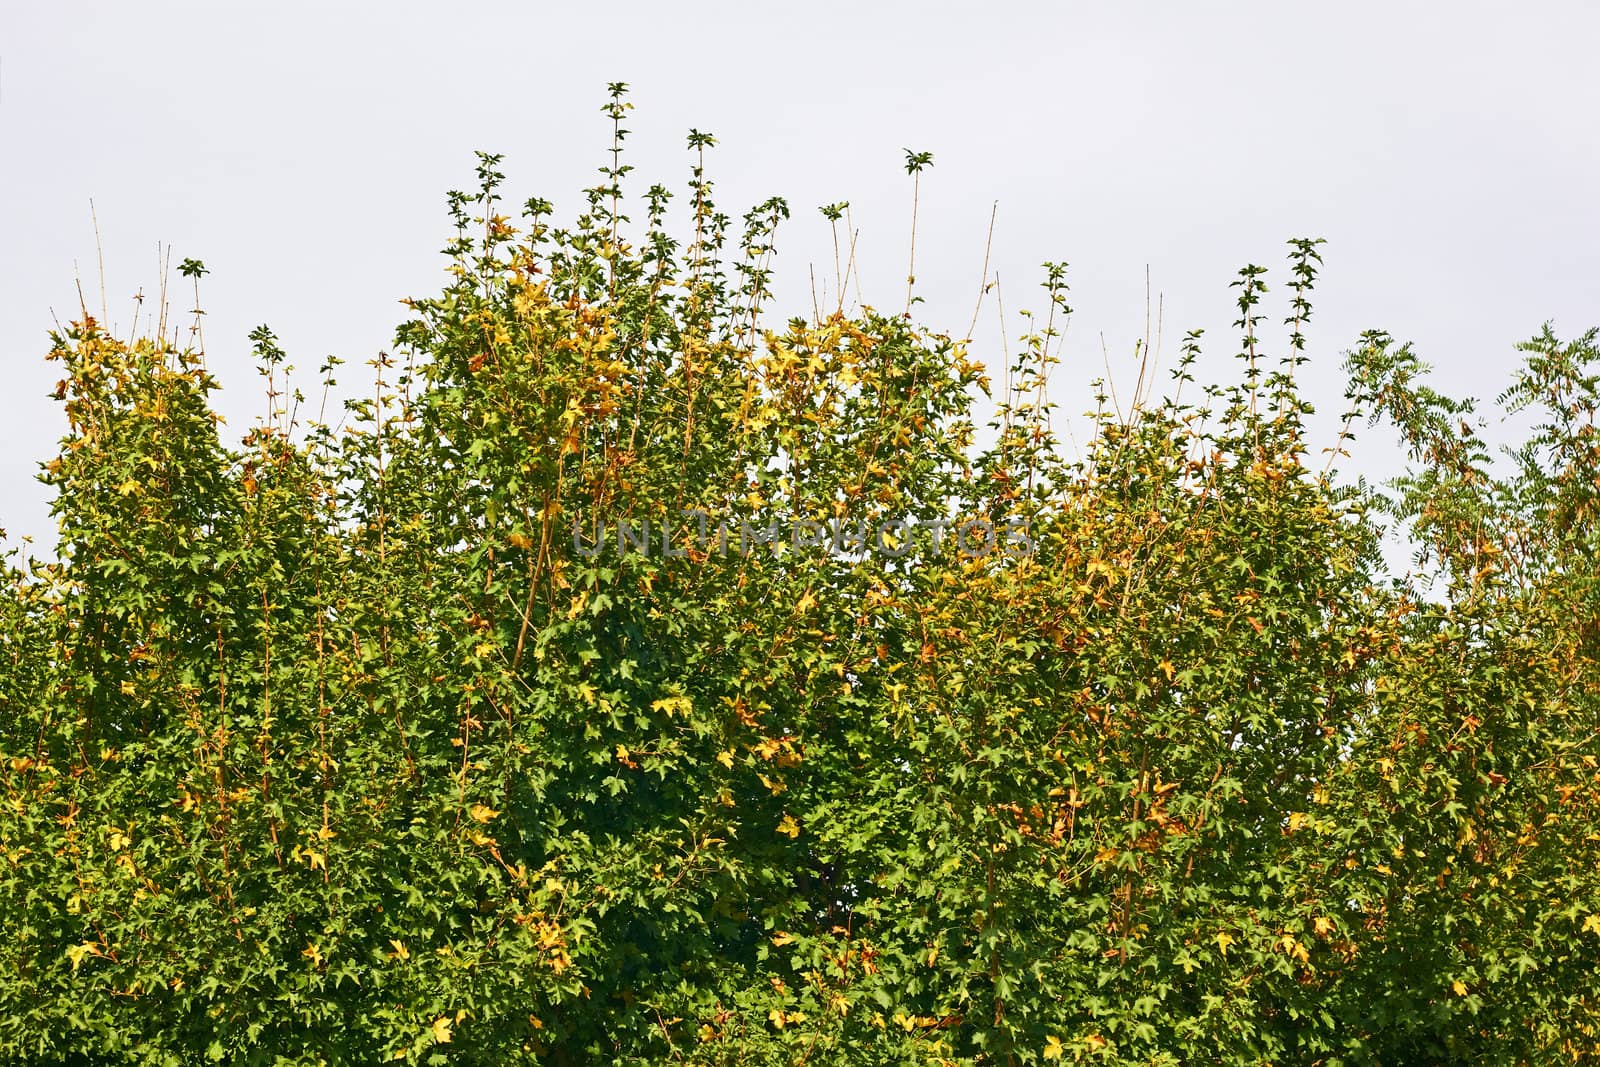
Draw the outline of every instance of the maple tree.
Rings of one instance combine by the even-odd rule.
[[[9,559],[0,618],[0,1059],[11,1062],[922,1064],[1591,1063],[1600,1047],[1600,801],[1596,549],[1596,337],[1535,336],[1504,404],[1546,416],[1509,463],[1493,464],[1465,403],[1433,391],[1411,349],[1372,332],[1349,355],[1351,415],[1397,428],[1413,469],[1385,493],[1346,480],[1309,447],[1298,387],[1319,244],[1290,242],[1287,337],[1269,360],[1262,268],[1239,275],[1240,376],[1230,385],[1195,384],[1192,334],[1164,398],[1144,379],[1125,411],[1103,404],[1087,454],[1070,463],[1053,437],[1045,381],[1066,306],[1063,267],[1046,266],[1045,299],[997,389],[968,341],[865,306],[766,324],[779,199],[732,221],[717,209],[697,130],[689,238],[673,235],[667,188],[647,189],[639,227],[625,215],[621,86],[608,103],[616,150],[570,226],[542,199],[506,208],[498,156],[479,155],[477,191],[451,195],[450,285],[412,311],[341,426],[305,417],[272,332],[253,333],[273,412],[237,446],[220,439],[201,352],[168,336],[116,339],[88,315],[53,339],[70,431],[44,476],[56,490],[59,560]],[[1027,523],[1031,552],[838,552],[812,541],[718,551],[684,516],[698,513],[765,528],[780,519]],[[588,550],[574,533],[600,519],[667,530],[661,551]],[[1385,521],[1405,524],[1433,583],[1389,573],[1378,547]],[[976,427],[975,397],[993,392],[993,423]],[[906,151],[914,181],[932,158]]]

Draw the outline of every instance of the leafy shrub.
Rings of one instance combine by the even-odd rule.
[[[1341,482],[1307,446],[1297,387],[1318,243],[1291,242],[1289,340],[1276,363],[1264,355],[1262,269],[1240,272],[1241,377],[1184,400],[1200,338],[1191,334],[1168,399],[1141,380],[1131,414],[1103,407],[1087,457],[1069,464],[1054,444],[1044,386],[1066,294],[1061,267],[1047,270],[1048,308],[1012,356],[987,436],[974,427],[973,395],[993,387],[964,341],[866,307],[762,326],[781,200],[757,206],[738,229],[716,207],[696,132],[690,236],[673,237],[664,187],[644,194],[642,235],[632,238],[618,153],[572,227],[557,227],[544,200],[504,214],[498,156],[480,155],[476,194],[451,193],[450,286],[419,301],[343,426],[305,419],[271,331],[252,334],[276,408],[238,447],[219,440],[201,355],[163,337],[118,341],[87,315],[53,341],[71,430],[45,476],[56,489],[61,562],[12,561],[0,605],[0,1055],[10,1062],[923,1064],[1592,1062],[1600,1019],[1600,824],[1597,820],[1596,334],[1565,344],[1545,330],[1504,401],[1549,413],[1507,474],[1496,474],[1462,404],[1430,391],[1410,350],[1374,332],[1350,356],[1352,415],[1397,426],[1415,465],[1390,498]],[[1407,522],[1439,582],[1429,590],[1384,575],[1381,511]],[[951,524],[842,552],[810,535],[826,525],[892,519]],[[1026,538],[963,553],[960,524],[981,520]],[[650,522],[651,552],[618,539]]]

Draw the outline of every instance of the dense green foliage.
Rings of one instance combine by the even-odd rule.
[[[1600,481],[1595,338],[1536,337],[1505,403],[1547,415],[1524,451],[1493,466],[1463,404],[1429,391],[1411,351],[1373,333],[1350,356],[1352,416],[1397,427],[1414,464],[1389,499],[1341,480],[1307,444],[1297,370],[1318,245],[1292,242],[1285,343],[1268,358],[1262,270],[1240,274],[1241,375],[1232,387],[1193,384],[1194,336],[1163,400],[1143,380],[1134,404],[1106,405],[1085,459],[1068,463],[1052,436],[1044,383],[1065,304],[1061,267],[1002,378],[991,432],[973,426],[974,397],[992,385],[965,342],[867,308],[762,325],[781,200],[760,205],[737,228],[715,208],[697,133],[690,234],[670,236],[667,190],[652,186],[628,220],[617,154],[573,226],[558,229],[542,200],[502,214],[497,157],[481,156],[476,194],[452,194],[451,284],[414,310],[343,426],[304,418],[271,332],[253,334],[274,410],[238,447],[220,440],[201,356],[164,338],[116,340],[87,315],[53,342],[71,431],[48,469],[61,535],[59,563],[11,559],[0,614],[0,1062],[137,1063],[1258,1064],[1590,1063],[1600,1047],[1600,851],[1595,540]],[[800,544],[723,551],[695,536],[683,508],[763,529],[775,518],[1027,519],[1036,552],[963,553],[918,539],[904,558]],[[592,550],[594,523],[625,519],[675,531],[677,554]],[[1378,547],[1382,512],[1408,524],[1435,584],[1388,577]]]

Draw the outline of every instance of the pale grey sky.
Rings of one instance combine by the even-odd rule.
[[[719,137],[711,162],[721,204],[734,216],[770,194],[788,197],[795,216],[779,234],[780,314],[809,312],[808,263],[831,276],[831,244],[817,205],[847,198],[854,206],[867,302],[893,308],[902,299],[911,192],[901,148],[934,152],[922,189],[916,263],[925,322],[964,333],[977,291],[991,203],[1000,203],[993,256],[1014,335],[1019,307],[1039,307],[1040,261],[1068,260],[1075,309],[1053,395],[1067,413],[1089,406],[1083,382],[1103,372],[1102,338],[1119,375],[1145,326],[1145,274],[1164,297],[1166,359],[1186,329],[1204,326],[1218,373],[1235,347],[1229,282],[1246,262],[1263,263],[1281,283],[1288,237],[1327,237],[1307,381],[1329,417],[1341,410],[1340,354],[1369,326],[1415,341],[1448,388],[1492,398],[1517,362],[1512,346],[1549,318],[1567,336],[1600,322],[1600,79],[1594,70],[1600,3],[1286,2],[649,4],[95,4],[4,0],[0,20],[0,527],[50,543],[46,493],[33,477],[63,428],[44,356],[52,309],[64,322],[76,312],[75,266],[99,304],[90,198],[98,212],[112,322],[126,327],[135,290],[156,291],[157,242],[205,262],[206,344],[235,433],[262,407],[244,335],[266,321],[308,377],[325,353],[339,353],[353,377],[403,316],[397,300],[441,284],[445,190],[470,186],[474,148],[504,153],[511,203],[539,194],[575,211],[608,143],[603,90],[612,79],[631,83],[633,187],[687,181],[690,126]],[[979,328],[980,356],[997,357],[1000,328],[991,315]],[[1369,470],[1387,474],[1394,459],[1376,442],[1357,456]]]

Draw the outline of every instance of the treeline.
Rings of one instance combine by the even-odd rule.
[[[557,226],[549,203],[504,204],[498,156],[480,156],[476,192],[451,194],[450,285],[412,308],[369,393],[335,418],[298,390],[270,330],[252,334],[275,410],[237,446],[220,439],[202,356],[171,337],[114,338],[87,314],[52,341],[70,430],[45,476],[56,492],[59,562],[10,559],[0,608],[0,1061],[13,1063],[1250,1064],[1586,1063],[1597,1059],[1600,888],[1596,337],[1536,336],[1503,403],[1544,416],[1522,450],[1493,464],[1464,404],[1431,390],[1411,350],[1373,332],[1349,354],[1351,426],[1384,421],[1409,447],[1412,471],[1383,495],[1344,476],[1306,442],[1307,402],[1296,387],[1319,245],[1292,241],[1283,302],[1268,304],[1261,268],[1240,272],[1240,373],[1231,385],[1195,383],[1196,335],[1168,381],[1143,380],[1131,412],[1106,404],[1081,462],[1057,448],[1043,383],[1068,306],[1061,268],[997,382],[964,341],[887,312],[824,308],[774,329],[765,317],[781,200],[733,222],[718,209],[698,132],[684,226],[671,227],[668,189],[624,196],[628,168],[613,154],[574,224]],[[691,515],[1027,530],[1030,552],[838,552],[818,539],[717,553],[682,516]],[[668,551],[581,551],[596,520],[680,531]],[[1385,522],[1405,522],[1432,586],[1388,574],[1378,544]],[[980,391],[996,401],[989,432],[972,425]]]

